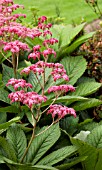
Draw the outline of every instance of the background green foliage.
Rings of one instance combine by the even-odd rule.
[[[33,1],[25,0],[14,0],[15,3],[19,4],[23,4],[25,6],[24,13],[28,14],[27,15],[27,21],[30,21],[31,17],[31,13],[29,9],[29,7],[35,6],[36,7],[39,9],[39,16],[44,15],[49,17],[53,16],[57,16],[56,15],[57,12],[60,16],[65,18],[65,23],[72,23],[74,20],[75,24],[76,22],[80,23],[83,19],[88,22],[88,21],[92,21],[90,20],[97,18],[97,16],[90,8],[85,2],[84,0],[31,0]],[[98,0],[101,11],[102,9],[102,1],[100,0]],[[23,12],[21,8],[19,11],[21,11]]]

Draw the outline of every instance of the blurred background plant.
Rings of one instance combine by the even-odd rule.
[[[85,0],[85,1],[93,11],[98,17],[98,18],[102,18],[102,14],[101,9],[100,9],[98,0]]]

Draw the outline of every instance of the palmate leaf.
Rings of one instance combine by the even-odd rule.
[[[96,83],[98,82],[89,81],[91,82],[80,83],[76,88],[75,92],[69,94],[72,96],[72,95],[81,96],[87,96],[94,93],[95,92],[101,87],[101,83]]]
[[[73,139],[75,138],[70,137],[72,144],[80,148],[78,150],[79,156],[85,156],[88,158],[84,159],[86,160],[82,162],[83,168],[83,169],[87,170],[91,170],[95,169],[96,163],[98,159],[98,150],[94,147],[85,142],[82,141],[78,139]]]
[[[62,63],[67,73],[67,75],[68,75],[70,80],[69,80],[68,84],[74,85],[78,79],[79,78],[80,78],[85,71],[86,70],[86,66],[87,64],[85,59],[81,56],[74,57],[70,56],[69,57],[65,57],[65,58],[61,60],[61,65]]]
[[[18,161],[20,161],[24,153],[27,146],[27,140],[25,135],[23,131],[19,125],[15,124],[11,126],[7,131],[7,139],[8,141],[12,146],[15,152],[15,154],[17,158]]]
[[[71,106],[77,111],[84,110],[90,108],[101,105],[102,104],[102,100],[97,99],[93,98],[89,98],[87,101],[79,102],[77,102]]]
[[[33,165],[38,161],[40,160],[38,159],[42,159],[41,158],[54,144],[58,139],[60,135],[60,131],[59,126],[58,124],[54,124],[56,125],[52,125],[49,129],[46,130],[41,134],[34,139],[33,142],[32,142],[27,154],[27,161],[28,163],[32,163]]]
[[[102,125],[98,126],[92,130],[90,134],[88,136],[86,142],[91,145],[95,147],[95,148],[99,148],[102,149]]]
[[[61,161],[72,154],[76,152],[78,148],[75,146],[67,146],[65,147],[64,147],[60,149],[58,149],[58,150],[53,152],[42,159],[36,164],[40,165],[53,165]]]

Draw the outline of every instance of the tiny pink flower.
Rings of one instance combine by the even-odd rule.
[[[38,21],[41,23],[45,22],[47,19],[47,17],[46,16],[42,16],[38,18]]]
[[[76,117],[76,113],[74,109],[73,108],[69,108],[65,106],[57,105],[59,104],[53,104],[55,105],[51,105],[49,111],[48,109],[47,114],[51,114],[53,119],[54,117],[55,119],[56,114],[58,117],[58,119],[64,118],[66,115],[74,115],[72,116]]]

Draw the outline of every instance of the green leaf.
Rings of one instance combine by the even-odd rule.
[[[77,86],[75,92],[69,94],[72,96],[72,95],[81,96],[87,96],[94,93],[95,92],[101,87],[101,83],[96,83],[98,82],[89,81],[91,82],[87,82],[79,84],[78,87]]]
[[[32,88],[33,91],[36,91],[37,93],[40,92],[42,84],[43,85],[43,78],[42,78],[42,75],[37,75],[37,77],[38,77],[39,81],[37,79],[34,73],[32,73],[32,72],[29,74],[28,82],[31,83],[33,85],[33,88]],[[51,74],[51,71],[53,69],[47,68],[45,69],[45,82],[46,82],[46,87],[45,88],[47,88],[47,83]],[[39,83],[39,81],[41,82]],[[41,84],[41,85],[40,85]]]
[[[32,118],[32,114],[30,110],[29,112],[27,112],[25,113],[28,119],[28,120],[32,125],[33,127],[35,124],[35,122]],[[34,116],[34,112],[33,110],[33,114]],[[35,114],[36,114],[36,113],[35,112]]]
[[[0,88],[0,100],[6,103],[9,103],[10,105],[10,101],[8,97],[9,93],[5,90],[3,89],[5,88]]]
[[[53,125],[45,130],[43,130],[45,131],[36,137],[35,138],[31,144],[31,145],[28,151],[27,158],[27,162],[32,162],[30,163],[34,164],[38,161],[39,161],[40,158],[51,148],[58,139],[60,135],[60,131],[59,126],[60,125],[57,124]]]
[[[7,114],[5,112],[3,113],[0,112],[0,124],[5,123],[7,118]]]
[[[36,44],[42,45],[43,41],[39,38],[37,38],[35,37],[34,39],[26,37],[28,38],[25,39],[27,43],[28,43],[30,47],[34,47],[34,45],[38,45]]]
[[[0,154],[0,164],[5,163],[4,160],[4,156]]]
[[[0,130],[5,129],[7,129],[11,124],[19,121],[20,119],[20,117],[16,117],[14,118],[9,121],[5,123],[0,124]]]
[[[4,112],[13,113],[20,113],[20,109],[15,106],[11,105],[13,106],[2,107],[0,108],[0,112]]]
[[[90,108],[101,105],[102,103],[102,101],[94,98],[90,98],[86,101],[81,102],[77,102],[73,105],[71,106],[77,111],[84,110]]]
[[[77,147],[73,146],[68,146],[64,147],[60,149],[58,149],[58,150],[53,152],[42,159],[40,160],[42,161],[40,161],[36,164],[41,165],[53,165],[63,160],[64,159],[77,151]]]
[[[44,170],[57,170],[59,169],[50,166],[42,165],[35,165],[33,166],[29,164],[22,164],[15,162],[14,161],[9,159],[5,157],[2,157],[2,162],[6,163],[8,166],[8,168],[9,166],[11,170],[41,170],[39,169]]]
[[[84,27],[85,23],[84,23],[82,24],[81,24],[75,27],[71,27],[70,25],[64,27],[63,30],[62,34],[61,35],[62,39],[62,43],[61,46],[63,46],[67,45],[68,46],[73,40],[76,41],[74,40],[75,38],[80,32]],[[69,27],[69,31],[68,29]]]
[[[13,159],[11,160],[16,161],[16,156],[14,151],[12,147],[13,146],[9,144],[7,140],[6,142],[6,139],[0,136],[0,149],[1,147],[0,151],[1,153],[0,154],[1,154],[9,159]]]
[[[3,71],[3,81],[5,85],[7,84],[8,80],[16,76],[14,74],[13,68],[11,68],[3,64],[2,63]],[[17,74],[17,78],[21,78],[20,74],[18,72]],[[13,91],[13,88],[12,87],[8,87],[9,89]]]
[[[28,82],[32,84],[33,86],[32,90],[35,91],[35,90],[37,86],[38,91],[35,92],[39,92],[39,90],[41,90],[40,84],[39,84],[37,79],[34,73],[32,71],[29,75],[28,80]],[[41,78],[39,75],[39,80],[40,82]]]
[[[58,166],[55,167],[58,168],[60,170],[67,170],[71,167],[81,162],[86,161],[84,160],[88,157],[87,156],[83,156],[81,157],[82,156],[75,158],[75,159],[68,163],[62,164]]]
[[[102,125],[101,125],[99,126],[98,126],[92,130],[90,134],[88,136],[86,142],[88,142],[88,143],[96,148],[102,148]]]
[[[87,156],[87,159],[86,157],[85,161],[82,162],[83,169],[87,170],[91,170],[95,169],[95,167],[98,157],[98,150],[92,146],[87,143],[82,141],[78,139],[73,139],[75,138],[70,137],[72,144],[80,148],[78,150],[79,156]]]
[[[69,57],[65,57],[65,58],[61,60],[61,65],[62,63],[66,71],[68,76],[69,76],[70,80],[68,83],[69,84],[74,85],[76,82],[82,75],[85,71],[86,70],[86,66],[87,64],[85,59],[81,56],[74,57],[70,56]]]
[[[67,96],[69,95],[61,97],[60,97],[56,99],[55,103],[62,102],[67,102],[67,105],[69,105],[69,104],[74,102],[77,101],[86,101],[89,99],[87,98],[86,98],[78,96]],[[42,104],[41,106],[43,107],[48,105],[52,103],[54,99],[51,99],[47,100],[47,102],[43,103]]]
[[[91,33],[86,34],[78,38],[75,42],[65,49],[63,50],[61,55],[64,54],[62,55],[66,54],[70,54],[82,44],[87,40],[93,36],[95,32],[91,32]]]
[[[66,117],[60,121],[60,125],[61,129],[65,130],[69,135],[73,135],[73,132],[74,134],[77,130],[78,126],[79,117],[74,118],[73,116],[69,116],[71,117]]]
[[[12,55],[10,51],[6,52],[8,53],[4,52],[0,52],[0,64],[4,63],[2,62],[4,61]]]
[[[23,131],[20,127],[21,126],[19,126],[16,124],[12,125],[7,131],[7,139],[8,141],[12,146],[14,150],[18,161],[20,161],[22,157],[23,156],[27,146],[27,140],[25,135]]]
[[[101,170],[102,168],[102,149],[100,149],[99,152],[97,162],[95,168],[95,170]]]

